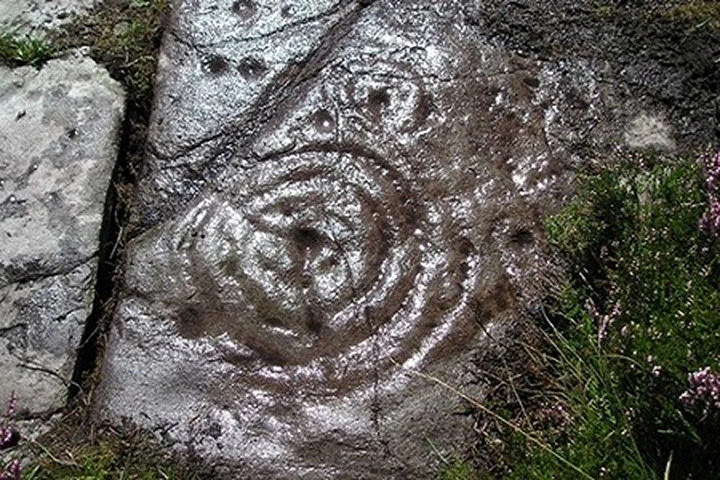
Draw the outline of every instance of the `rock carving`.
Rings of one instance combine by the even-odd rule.
[[[192,1],[178,1],[165,43],[147,169],[141,182],[136,218],[137,234],[129,246],[120,304],[115,315],[98,402],[99,415],[117,421],[123,418],[163,432],[222,466],[231,478],[429,478],[433,469],[426,438],[448,449],[471,431],[469,418],[453,414],[464,405],[459,398],[408,373],[415,369],[447,376],[461,383],[465,366],[477,350],[486,348],[485,332],[515,316],[518,295],[535,296],[538,270],[543,268],[541,218],[566,193],[569,156],[550,127],[572,136],[571,127],[553,124],[558,112],[549,81],[539,66],[488,44],[474,27],[463,22],[462,2],[285,2],[219,1],[212,12]]]

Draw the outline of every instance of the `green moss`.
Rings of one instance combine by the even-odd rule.
[[[144,480],[172,480],[189,479],[193,477],[168,463],[168,461],[158,464],[158,459],[150,456],[146,458],[133,457],[120,454],[121,450],[115,445],[102,443],[96,446],[86,447],[70,452],[66,452],[61,457],[45,458],[35,465],[28,469],[24,476],[24,480],[113,480],[118,478]]]
[[[438,475],[438,480],[478,480],[478,476],[472,467],[467,463],[456,459],[456,460],[451,461],[442,467]]]
[[[23,470],[23,480],[113,480],[117,479],[138,480],[196,480],[216,478],[213,472],[201,472],[200,463],[191,464],[192,460],[175,458],[167,447],[151,438],[148,434],[138,429],[95,429],[91,428],[85,413],[79,410],[68,415],[61,424],[57,424],[55,428],[30,445],[34,454],[31,463]]]

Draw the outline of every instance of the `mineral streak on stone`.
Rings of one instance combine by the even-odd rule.
[[[15,390],[20,405],[32,413],[53,411],[63,406],[75,361],[75,352],[92,304],[99,235],[106,193],[117,152],[117,140],[123,113],[124,95],[120,87],[104,70],[88,58],[71,57],[52,61],[39,70],[29,67],[14,69],[0,68],[0,400]]]
[[[462,399],[411,372],[421,371],[444,378],[479,397],[482,387],[466,385],[469,360],[491,344],[485,332],[500,331],[539,290],[539,272],[544,271],[541,219],[566,195],[571,159],[565,144],[587,134],[587,123],[604,115],[593,106],[605,97],[591,82],[574,81],[584,74],[526,61],[487,43],[479,30],[464,21],[462,1],[297,2],[228,0],[209,3],[178,0],[163,50],[147,168],[143,175],[124,277],[105,360],[97,413],[118,423],[126,419],[166,435],[205,457],[229,478],[431,478],[435,467],[428,441],[445,450],[464,445],[473,430]]]

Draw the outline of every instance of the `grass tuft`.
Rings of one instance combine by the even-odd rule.
[[[43,40],[27,36],[19,37],[12,33],[4,32],[0,32],[0,63],[12,66],[29,65],[39,67],[53,57],[56,51],[49,43]]]

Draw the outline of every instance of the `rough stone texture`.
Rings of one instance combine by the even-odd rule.
[[[466,5],[469,22],[486,32],[491,42],[508,46],[523,56],[570,67],[579,61],[591,67],[593,81],[613,90],[621,109],[616,110],[612,123],[624,125],[630,130],[628,140],[632,141],[633,123],[642,116],[662,121],[672,136],[669,143],[681,150],[705,147],[720,140],[720,66],[718,60],[720,31],[709,27],[699,18],[681,21],[671,13],[675,6],[687,6],[689,2],[671,0],[663,1],[652,0],[580,2],[576,0],[527,0],[512,2],[504,0],[467,0]],[[654,142],[637,148],[668,150],[668,142],[662,141],[660,145]]]
[[[28,66],[12,70],[0,67],[0,240],[0,399],[7,398],[12,390],[16,392],[20,406],[33,414],[52,412],[63,405],[75,360],[75,352],[92,305],[99,235],[104,209],[104,201],[117,152],[117,140],[123,113],[124,95],[120,87],[104,70],[89,59],[75,56],[49,62],[40,71]]]
[[[128,420],[179,442],[181,447],[201,454],[227,478],[431,478],[437,465],[428,440],[445,452],[468,445],[474,432],[463,400],[413,371],[435,375],[481,398],[483,386],[472,383],[471,360],[489,346],[487,333],[499,332],[539,295],[550,268],[545,260],[542,219],[567,196],[582,145],[606,146],[624,142],[624,121],[647,108],[642,102],[619,109],[610,83],[595,80],[603,66],[581,61],[546,62],[524,58],[491,44],[461,1],[300,2],[223,0],[212,3],[177,0],[163,47],[147,165],[140,182],[137,209],[96,407],[99,417],[118,423]]]
[[[100,3],[100,0],[1,0],[0,5],[0,28],[5,31],[12,31],[20,33],[36,35],[48,30],[56,28],[71,21],[76,15],[88,12],[91,8]]]

